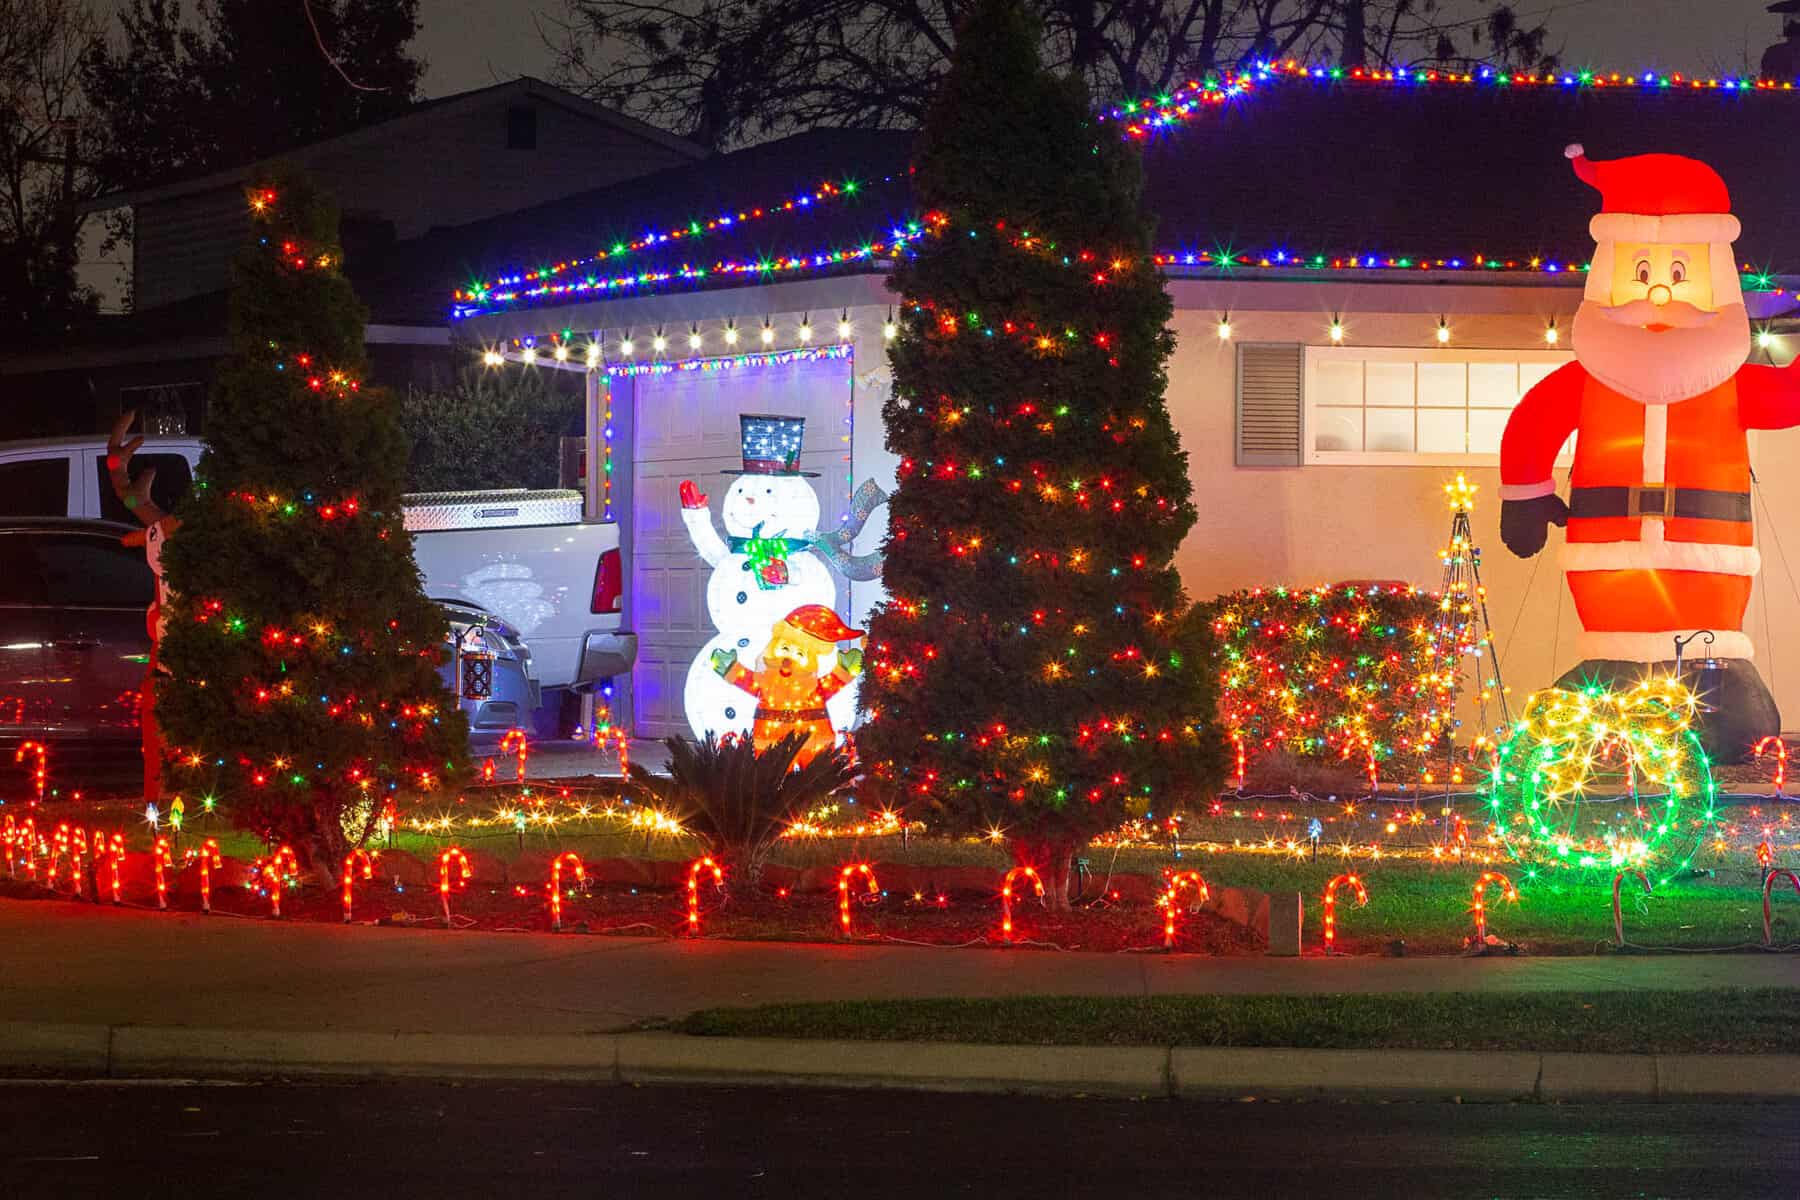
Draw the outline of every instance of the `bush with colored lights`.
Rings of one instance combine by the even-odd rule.
[[[1456,698],[1425,682],[1436,667],[1431,632],[1439,610],[1436,596],[1404,584],[1345,584],[1307,589],[1259,588],[1227,594],[1201,606],[1217,640],[1221,723],[1237,757],[1237,780],[1254,771],[1257,761],[1280,752],[1293,760],[1344,765],[1371,779],[1411,779],[1442,728],[1439,706]]]

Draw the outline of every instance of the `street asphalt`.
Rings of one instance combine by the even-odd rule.
[[[0,1084],[0,1186],[8,1197],[543,1197],[939,1197],[1412,1197],[1767,1197],[1800,1195],[1800,1108],[1785,1106],[1283,1103],[1219,1103],[714,1088],[397,1083],[349,1084]]]

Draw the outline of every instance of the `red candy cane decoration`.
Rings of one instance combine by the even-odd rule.
[[[1359,906],[1366,906],[1368,899],[1366,889],[1358,876],[1352,873],[1338,875],[1329,881],[1324,891],[1323,904],[1324,948],[1327,955],[1335,953],[1336,929],[1336,893],[1340,886],[1349,885],[1353,890]]]
[[[839,908],[841,936],[847,938],[851,937],[851,909],[850,900],[851,878],[859,873],[867,880],[867,894],[874,895],[879,892],[879,887],[875,874],[868,863],[853,863],[841,868],[838,887],[840,894]]]
[[[357,866],[360,862],[363,880],[368,881],[372,879],[375,858],[366,849],[356,848],[349,852],[344,859],[342,870],[342,903],[344,923],[352,923],[353,889]]]
[[[1761,761],[1766,750],[1770,751],[1775,761],[1775,771],[1773,781],[1776,796],[1782,796],[1785,783],[1785,774],[1788,755],[1783,739],[1777,735],[1769,735],[1758,741],[1754,747],[1754,756],[1757,761]]]
[[[112,902],[116,905],[121,902],[122,884],[120,868],[125,855],[125,840],[122,832],[114,832],[106,841],[104,849],[109,868],[109,879]],[[97,859],[101,851],[101,834],[97,833],[94,836],[94,851]]]
[[[23,865],[27,878],[35,880],[37,871],[37,859],[41,843],[34,817],[26,816],[18,825],[18,840],[23,853]]]
[[[1174,948],[1179,893],[1184,887],[1193,890],[1197,903],[1206,903],[1210,898],[1210,890],[1199,872],[1190,870],[1181,872],[1169,873],[1167,877],[1167,887],[1160,901],[1165,911],[1165,950]]]
[[[1625,870],[1616,874],[1612,886],[1612,907],[1615,930],[1616,944],[1621,947],[1625,945],[1620,894],[1621,885],[1626,876],[1635,876],[1641,883],[1647,896],[1652,894],[1652,886],[1646,874],[1641,870]]]
[[[1797,894],[1800,894],[1800,876],[1793,871],[1784,869],[1775,869],[1770,871],[1763,885],[1763,944],[1769,947],[1772,943],[1771,891],[1777,879],[1785,878],[1792,884]]]
[[[1001,894],[1003,905],[1002,931],[1004,940],[1010,944],[1013,932],[1012,909],[1014,894],[1013,885],[1015,877],[1022,876],[1029,880],[1035,891],[1035,895],[1041,898],[1044,894],[1044,887],[1038,872],[1031,866],[1016,866],[1007,872],[1003,879]]]
[[[74,896],[81,897],[84,871],[84,860],[87,850],[87,839],[85,831],[80,827],[72,827],[66,822],[60,823],[52,839],[52,853],[44,885],[54,891],[60,864],[65,856],[70,860]]]
[[[518,782],[524,783],[526,779],[529,750],[528,735],[524,729],[515,727],[505,733],[499,743],[499,751],[503,754],[516,749],[517,759],[516,777]]]
[[[1486,890],[1491,883],[1501,885],[1503,899],[1515,903],[1519,900],[1519,895],[1516,888],[1507,876],[1498,872],[1489,871],[1482,873],[1474,885],[1472,909],[1475,923],[1475,946],[1485,946],[1487,930]]]
[[[197,857],[201,871],[201,893],[203,912],[210,913],[211,879],[211,872],[216,869],[222,869],[223,863],[217,841],[209,838],[204,841],[199,851],[189,851],[190,856]]]
[[[167,871],[174,867],[169,839],[159,836],[155,841],[152,852],[155,887],[159,909],[167,910],[167,900],[168,888]]]
[[[573,852],[564,852],[553,861],[548,889],[553,931],[560,931],[562,927],[562,872],[565,861],[572,863],[575,877],[579,881],[585,881],[585,868],[579,856]]]
[[[697,936],[700,930],[698,893],[700,875],[704,872],[711,872],[716,887],[723,887],[724,871],[709,854],[696,860],[691,864],[687,877],[687,933],[691,936]]]
[[[25,741],[18,746],[15,755],[15,762],[23,762],[28,755],[35,755],[36,765],[32,772],[35,794],[32,806],[35,807],[43,801],[47,787],[49,749],[46,744],[35,741]]]
[[[472,875],[472,870],[467,856],[462,849],[452,846],[439,855],[440,895],[445,927],[451,927],[450,897],[453,887],[457,890],[464,890]],[[453,879],[450,866],[454,860],[460,868],[459,874]]]
[[[16,858],[15,848],[20,835],[20,825],[10,814],[4,814],[3,823],[0,827],[0,844],[3,844],[6,858],[7,874],[10,879],[15,873],[14,867]]]
[[[268,863],[262,867],[263,878],[268,882],[272,908],[272,917],[281,918],[281,904],[285,875],[298,875],[300,869],[295,853],[290,846],[284,844],[276,849]],[[283,866],[289,868],[284,874]]]

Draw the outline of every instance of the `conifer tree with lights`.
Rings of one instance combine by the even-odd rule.
[[[1067,908],[1074,857],[1090,839],[1124,822],[1207,796],[1224,780],[1226,755],[1217,724],[1210,627],[1185,601],[1171,557],[1196,519],[1186,462],[1163,400],[1172,308],[1151,253],[1152,224],[1139,210],[1141,171],[1134,148],[1093,115],[1084,86],[1040,66],[1035,23],[1016,3],[990,0],[972,13],[917,144],[913,185],[930,234],[896,270],[892,286],[902,294],[901,329],[891,349],[894,391],[884,410],[889,446],[900,458],[883,577],[891,598],[871,618],[859,745],[870,787],[946,833],[1003,833],[1014,860],[1041,871],[1050,905]]]
[[[247,193],[256,235],[234,263],[230,321],[232,348],[210,392],[207,450],[162,557],[171,599],[156,702],[177,786],[215,793],[235,824],[305,853],[329,879],[348,842],[361,841],[398,794],[457,782],[467,770],[467,723],[436,671],[447,626],[440,609],[424,595],[400,509],[407,452],[396,398],[365,383],[365,314],[342,270],[335,205],[297,174],[281,172]]]

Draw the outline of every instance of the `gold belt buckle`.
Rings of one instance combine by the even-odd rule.
[[[1647,485],[1628,487],[1628,515],[1635,517],[1651,517],[1667,520],[1675,517],[1675,488],[1664,484]],[[1659,507],[1654,510],[1646,508],[1644,502],[1646,492],[1656,494],[1659,498]]]

